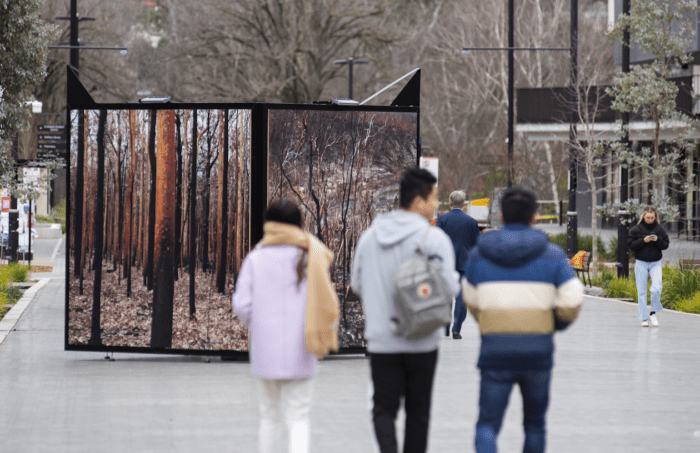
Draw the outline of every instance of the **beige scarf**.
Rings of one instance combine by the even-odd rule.
[[[318,358],[322,358],[331,351],[338,351],[338,322],[340,313],[338,297],[331,282],[328,270],[333,260],[333,253],[320,241],[314,236],[293,225],[269,221],[264,224],[264,235],[258,246],[293,245],[308,251],[307,284],[307,300],[305,320],[305,343],[307,350]]]

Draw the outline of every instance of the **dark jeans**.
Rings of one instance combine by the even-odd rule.
[[[462,325],[465,320],[467,315],[467,311],[463,303],[463,299],[461,289],[455,299],[454,318],[452,329],[452,332],[460,333],[461,331]],[[460,286],[461,284],[461,280],[464,275],[464,271],[458,271],[460,276]]]
[[[408,353],[382,354],[370,353],[371,376],[374,390],[372,400],[373,404],[372,413],[375,434],[381,453],[398,453],[398,448],[395,429],[395,421],[400,404],[401,396],[405,398],[404,404],[406,415],[403,453],[424,453],[427,449],[427,444],[432,388],[438,354],[436,350],[428,353]]]
[[[513,384],[518,383],[523,399],[525,442],[523,453],[540,453],[545,451],[545,415],[548,407],[551,370],[513,371],[491,370],[481,370],[480,396],[479,403],[480,413],[476,427],[475,448],[477,453],[496,453],[496,439],[501,427],[504,414]]]

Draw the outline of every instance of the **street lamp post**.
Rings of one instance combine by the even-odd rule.
[[[620,207],[618,211],[618,278],[629,278],[629,249],[627,243],[627,237],[629,232],[628,213],[622,206],[628,201],[629,183],[629,176],[628,169],[624,165],[621,169],[620,194]],[[624,32],[623,36],[622,51],[622,73],[630,73],[630,33],[628,27]],[[622,112],[622,130],[623,128],[622,144],[626,149],[629,145],[629,133],[628,129],[629,121],[629,112]],[[622,14],[629,15],[630,9],[630,0],[622,0]]]
[[[513,85],[514,73],[513,69],[514,63],[514,56],[513,51],[517,50],[532,51],[570,51],[572,93],[576,88],[577,75],[578,37],[578,0],[571,0],[570,47],[514,47],[514,0],[508,0],[509,24],[508,47],[466,47],[462,49],[463,54],[468,54],[473,50],[508,50],[508,186],[513,185],[513,152],[514,138],[513,134],[514,116],[514,89]],[[573,143],[576,137],[577,108],[574,107],[570,127],[570,170],[569,209],[567,213],[567,254],[573,256],[577,250],[577,214],[576,209],[577,169],[573,152]]]
[[[77,0],[71,0],[70,5],[70,16],[64,16],[56,17],[57,20],[66,20],[70,21],[70,45],[49,46],[50,49],[70,49],[70,65],[76,69],[79,69],[79,49],[110,50],[120,50],[123,55],[128,50],[124,47],[82,46],[78,37],[79,33],[79,29],[78,25],[80,21],[94,21],[96,18],[88,17],[79,17],[77,10]],[[73,245],[79,251],[82,238],[82,216],[76,216],[74,228],[75,238]],[[82,169],[84,164],[84,153],[78,152],[77,161],[78,170],[76,176],[76,186],[82,188],[83,183],[82,179],[83,175]],[[78,118],[78,139],[79,143],[78,148],[81,148],[80,143],[83,137],[84,121],[83,111],[79,111]],[[76,190],[75,199],[75,206],[76,212],[82,212],[83,206],[83,195],[82,190]],[[75,277],[79,276],[82,268],[80,262],[76,259],[75,268]],[[66,117],[66,131],[70,131],[70,118]],[[79,71],[76,71],[76,77],[79,77]],[[81,280],[81,295],[82,293],[82,278]]]
[[[347,65],[349,70],[348,83],[348,99],[353,99],[353,66],[356,64],[368,64],[369,62],[365,60],[356,60],[351,57],[343,60],[335,60],[332,64],[343,65]]]

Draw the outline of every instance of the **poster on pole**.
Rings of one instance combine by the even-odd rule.
[[[424,168],[434,175],[438,180],[435,185],[439,185],[438,168],[438,163],[439,159],[436,157],[420,157],[420,168]]]

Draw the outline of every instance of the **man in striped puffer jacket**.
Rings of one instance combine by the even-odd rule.
[[[553,352],[553,335],[555,331],[565,329],[574,321],[580,310],[583,297],[583,287],[560,247],[549,243],[545,233],[531,228],[537,221],[537,204],[535,194],[525,187],[513,187],[504,193],[501,200],[501,213],[504,225],[502,229],[483,234],[470,254],[462,284],[465,304],[478,321],[482,340],[478,366],[481,371],[479,414],[476,428],[475,445],[477,453],[496,451],[496,438],[500,429],[512,386],[517,382],[523,395],[525,440],[524,453],[544,452],[545,446],[545,416],[548,404]]]

